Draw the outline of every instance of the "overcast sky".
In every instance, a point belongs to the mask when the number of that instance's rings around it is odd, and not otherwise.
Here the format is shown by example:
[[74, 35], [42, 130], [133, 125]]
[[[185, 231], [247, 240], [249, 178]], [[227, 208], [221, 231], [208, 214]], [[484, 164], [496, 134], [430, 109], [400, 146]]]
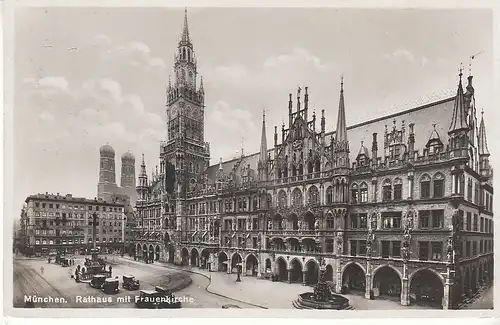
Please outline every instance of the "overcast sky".
[[[233, 157], [243, 141], [245, 153], [256, 152], [259, 147], [262, 108], [266, 109], [268, 147], [272, 146], [274, 125], [287, 121], [288, 92], [296, 93], [297, 86], [309, 86], [310, 105], [319, 114], [325, 108], [328, 130], [335, 129], [339, 92], [339, 79], [343, 72], [345, 80], [346, 117], [348, 125], [395, 112], [456, 91], [458, 69], [462, 61], [468, 74], [469, 55], [485, 51], [472, 62], [478, 108], [484, 108], [486, 118], [492, 109], [492, 17], [490, 11], [458, 10], [269, 9], [211, 9], [194, 8], [188, 10], [190, 33], [198, 59], [198, 73], [204, 77], [206, 98], [205, 135], [211, 146], [212, 163]], [[184, 8], [21, 8], [15, 14], [15, 75], [14, 130], [15, 142], [14, 205], [18, 210], [27, 195], [40, 192], [71, 193], [78, 196], [95, 197], [97, 189], [100, 144], [109, 143], [116, 150], [116, 170], [120, 170], [120, 155], [129, 149], [135, 156], [138, 171], [141, 153], [145, 154], [149, 174], [157, 162], [160, 141], [166, 139], [165, 118], [165, 88], [172, 70], [173, 58], [182, 30]]]

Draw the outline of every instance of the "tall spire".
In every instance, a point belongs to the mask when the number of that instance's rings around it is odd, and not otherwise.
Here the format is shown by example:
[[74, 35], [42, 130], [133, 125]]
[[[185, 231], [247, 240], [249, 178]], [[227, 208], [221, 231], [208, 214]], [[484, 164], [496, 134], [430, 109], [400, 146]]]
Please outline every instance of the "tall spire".
[[480, 156], [484, 155], [484, 156], [488, 155], [489, 156], [490, 155], [487, 144], [486, 132], [485, 128], [484, 117], [484, 110], [481, 114], [481, 119], [479, 131], [478, 151], [478, 152]]
[[262, 129], [261, 138], [260, 155], [259, 160], [261, 163], [265, 163], [267, 160], [267, 140], [266, 135], [265, 116], [265, 111], [263, 108], [263, 112]]
[[335, 135], [336, 137], [336, 143], [340, 143], [347, 140], [346, 120], [345, 113], [344, 95], [343, 84], [343, 74], [341, 77], [341, 85], [340, 96], [338, 112], [337, 126]]
[[146, 167], [145, 163], [144, 154], [142, 154], [142, 158], [141, 169], [139, 176], [140, 177], [147, 177]]
[[187, 10], [187, 6], [185, 9], [184, 25], [183, 28], [182, 38], [182, 42], [190, 43], [188, 42], [190, 42], [188, 26]]
[[464, 93], [462, 85], [462, 66], [459, 71], [459, 82], [455, 99], [452, 121], [448, 133], [450, 134], [464, 130], [468, 130], [467, 116], [464, 98]]

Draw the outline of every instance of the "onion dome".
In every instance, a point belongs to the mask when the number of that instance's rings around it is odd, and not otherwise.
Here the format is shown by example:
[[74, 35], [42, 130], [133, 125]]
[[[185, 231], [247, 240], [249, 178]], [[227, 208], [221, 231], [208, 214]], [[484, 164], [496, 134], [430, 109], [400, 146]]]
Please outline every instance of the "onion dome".
[[121, 158], [122, 161], [131, 161], [135, 162], [135, 158], [133, 154], [127, 151], [127, 152], [122, 155]]
[[100, 147], [100, 153], [101, 155], [112, 156], [114, 157], [115, 153], [114, 149], [108, 144], [106, 142], [106, 144]]

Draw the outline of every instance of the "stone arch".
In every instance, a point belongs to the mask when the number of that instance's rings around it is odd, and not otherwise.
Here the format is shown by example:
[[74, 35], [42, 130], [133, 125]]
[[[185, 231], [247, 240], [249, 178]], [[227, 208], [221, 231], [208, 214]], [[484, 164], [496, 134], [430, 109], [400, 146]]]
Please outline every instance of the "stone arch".
[[303, 195], [302, 191], [298, 188], [296, 187], [292, 192], [292, 206], [301, 206], [303, 203]]
[[288, 204], [287, 205], [288, 198], [286, 192], [284, 190], [280, 190], [278, 193], [278, 201], [277, 199], [278, 206], [282, 208], [287, 206]]
[[298, 222], [298, 217], [295, 213], [291, 213], [288, 217], [288, 219], [291, 225], [292, 230], [297, 230], [299, 229]]
[[402, 288], [402, 279], [401, 272], [393, 266], [389, 264], [383, 264], [385, 265], [380, 265], [372, 272], [373, 276], [373, 282], [372, 286], [376, 296], [382, 295], [393, 296], [400, 296]]
[[259, 264], [258, 260], [254, 254], [250, 253], [251, 254], [248, 254], [245, 260], [246, 260], [245, 274], [248, 275], [250, 274], [252, 276], [257, 276], [258, 272], [258, 264]]
[[242, 263], [243, 261], [241, 254], [237, 252], [234, 252], [231, 257], [231, 271], [232, 273], [235, 268], [239, 268], [241, 271], [241, 269], [243, 265]]
[[302, 216], [307, 230], [315, 230], [316, 226], [316, 217], [312, 212], [308, 211]]
[[309, 187], [308, 192], [308, 203], [314, 205], [319, 204], [319, 192], [318, 188], [314, 185], [313, 185]]
[[316, 260], [314, 259], [309, 259], [305, 264], [304, 269], [305, 267], [306, 276], [305, 278], [306, 284], [310, 285], [314, 285], [318, 282], [319, 272], [319, 266]]
[[200, 257], [200, 264], [199, 266], [203, 269], [209, 268], [208, 267], [208, 263], [210, 259], [210, 253], [209, 249], [205, 248], [201, 250]]
[[287, 273], [287, 265], [285, 261], [282, 257], [278, 257], [275, 262], [276, 268], [276, 272], [279, 281], [286, 281], [288, 276]]
[[189, 264], [189, 252], [187, 248], [185, 247], [184, 246], [181, 250], [181, 264], [185, 266]]
[[432, 178], [428, 175], [430, 174], [424, 173], [420, 176], [419, 181], [420, 182], [424, 182], [432, 180], [430, 179]]
[[364, 267], [360, 263], [356, 262], [350, 262], [345, 265], [342, 270], [342, 286], [346, 288], [346, 290], [357, 290], [364, 291], [366, 284], [366, 271]]
[[333, 282], [333, 267], [329, 264], [327, 264], [325, 270], [325, 281]]
[[293, 258], [289, 263], [289, 270], [290, 274], [289, 277], [289, 282], [298, 283], [302, 283], [303, 277], [303, 269], [302, 264], [297, 258]]
[[192, 248], [190, 254], [190, 265], [193, 266], [199, 266], [199, 253], [197, 249], [196, 248]]
[[137, 244], [136, 253], [138, 256], [141, 252], [142, 254], [142, 249], [140, 244]]
[[164, 239], [164, 243], [166, 244], [170, 243], [170, 237], [168, 233], [169, 232], [165, 232]]
[[223, 251], [220, 251], [218, 255], [218, 260], [219, 268], [218, 266], [219, 271], [227, 272], [229, 266], [228, 263], [229, 263], [228, 254]]
[[156, 245], [155, 250], [155, 261], [159, 261], [160, 257], [160, 249], [159, 245]]
[[444, 285], [445, 283], [443, 277], [439, 273], [432, 269], [428, 268], [421, 268], [411, 273], [408, 280], [410, 300], [420, 304], [443, 306], [444, 290]]
[[332, 204], [333, 202], [333, 188], [331, 185], [327, 187], [326, 192], [326, 196], [325, 200], [326, 204]]
[[283, 228], [283, 217], [281, 216], [282, 215], [278, 213], [273, 216], [272, 225], [272, 230], [282, 230]]
[[271, 259], [267, 258], [265, 261], [265, 270], [266, 274], [268, 272], [272, 272], [272, 266]]

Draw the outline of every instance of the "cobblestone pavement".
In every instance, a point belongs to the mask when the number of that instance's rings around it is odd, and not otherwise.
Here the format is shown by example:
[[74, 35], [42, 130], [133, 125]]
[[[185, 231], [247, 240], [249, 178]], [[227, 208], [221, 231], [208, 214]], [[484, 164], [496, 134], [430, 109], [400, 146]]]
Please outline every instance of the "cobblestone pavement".
[[493, 309], [494, 306], [493, 299], [494, 292], [493, 285], [491, 285], [484, 290], [480, 296], [471, 303], [464, 307], [463, 309]]

